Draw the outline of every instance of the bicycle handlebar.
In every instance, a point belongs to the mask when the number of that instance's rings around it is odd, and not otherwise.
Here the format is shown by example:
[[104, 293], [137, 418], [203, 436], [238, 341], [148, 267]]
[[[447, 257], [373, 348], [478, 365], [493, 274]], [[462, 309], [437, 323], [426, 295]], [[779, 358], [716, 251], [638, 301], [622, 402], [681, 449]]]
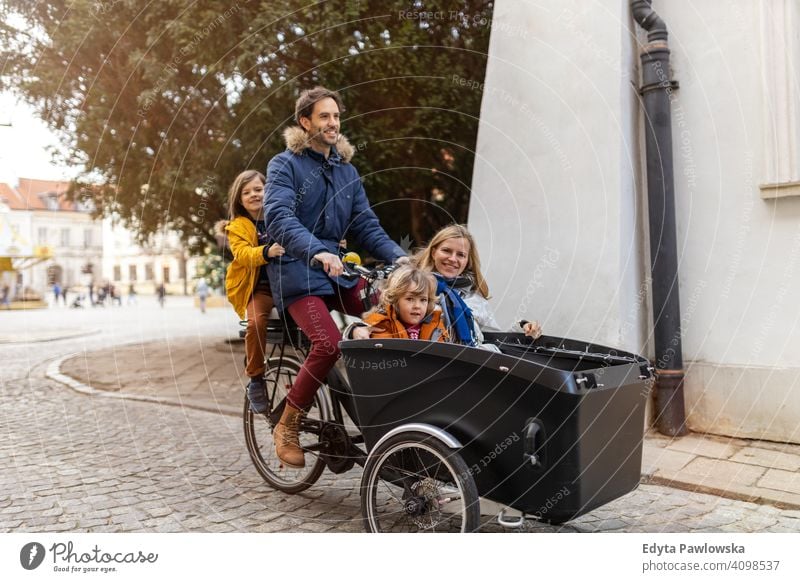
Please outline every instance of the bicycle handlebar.
[[[398, 266], [392, 265], [370, 269], [356, 263], [348, 261], [343, 261], [344, 271], [339, 277], [352, 280], [358, 278], [362, 278], [370, 282], [386, 279]], [[322, 263], [316, 259], [312, 258], [310, 266], [317, 269], [322, 268]]]

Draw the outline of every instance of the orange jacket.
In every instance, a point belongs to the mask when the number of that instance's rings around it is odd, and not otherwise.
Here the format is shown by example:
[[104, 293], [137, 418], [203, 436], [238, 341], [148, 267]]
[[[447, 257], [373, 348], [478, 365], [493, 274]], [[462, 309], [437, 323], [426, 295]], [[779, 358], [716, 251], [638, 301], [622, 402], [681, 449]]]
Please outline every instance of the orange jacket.
[[[397, 317], [393, 306], [388, 306], [388, 312], [376, 311], [367, 315], [364, 320], [367, 324], [376, 329], [371, 332], [370, 338], [395, 338], [410, 339], [405, 326]], [[419, 339], [442, 342], [447, 341], [448, 334], [443, 322], [441, 311], [437, 309], [423, 319], [420, 328]]]

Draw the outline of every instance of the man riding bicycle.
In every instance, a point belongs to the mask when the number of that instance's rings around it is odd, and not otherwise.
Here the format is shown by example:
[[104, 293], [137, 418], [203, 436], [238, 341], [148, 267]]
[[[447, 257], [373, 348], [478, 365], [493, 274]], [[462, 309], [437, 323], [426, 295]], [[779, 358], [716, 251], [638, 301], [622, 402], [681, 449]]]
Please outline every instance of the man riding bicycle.
[[[287, 404], [274, 433], [276, 453], [281, 462], [295, 468], [304, 466], [304, 453], [300, 447], [297, 430], [303, 413], [312, 403], [317, 390], [340, 356], [338, 345], [341, 334], [329, 311], [333, 309], [353, 315], [361, 315], [363, 306], [358, 294], [365, 283], [362, 279], [348, 280], [340, 277], [344, 267], [337, 253], [339, 241], [348, 236], [381, 261], [392, 262], [406, 255], [402, 248], [389, 238], [370, 207], [359, 174], [350, 162], [355, 150], [340, 133], [341, 97], [336, 93], [320, 86], [302, 92], [296, 103], [295, 118], [298, 125], [284, 131], [287, 148], [268, 163], [265, 205], [267, 232], [286, 249], [286, 255], [270, 263], [267, 267], [275, 304], [279, 311], [286, 309], [312, 343], [312, 347], [287, 397]], [[312, 268], [311, 261], [316, 260], [322, 268]]]

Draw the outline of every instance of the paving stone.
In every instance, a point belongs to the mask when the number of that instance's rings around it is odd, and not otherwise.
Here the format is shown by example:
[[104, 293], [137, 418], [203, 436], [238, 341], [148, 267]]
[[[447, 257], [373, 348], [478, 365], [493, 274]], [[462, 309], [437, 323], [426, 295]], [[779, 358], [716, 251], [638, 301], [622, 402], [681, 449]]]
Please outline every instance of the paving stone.
[[626, 521], [624, 521], [617, 519], [604, 519], [597, 523], [597, 529], [604, 531], [611, 531], [618, 530], [624, 528], [629, 525]]
[[319, 533], [329, 531], [331, 530], [333, 526], [329, 524], [319, 522], [311, 521], [307, 521], [299, 526], [300, 529], [304, 531]]
[[747, 519], [740, 522], [742, 527], [747, 531], [754, 532], [764, 531], [774, 526], [779, 525], [779, 521], [777, 517], [773, 517], [764, 515], [749, 516]]
[[[267, 523], [261, 524], [254, 527], [253, 532], [260, 533], [274, 533], [283, 531], [287, 529], [281, 522], [276, 521], [272, 521]], [[292, 528], [288, 528], [289, 531], [294, 531], [290, 529]]]
[[204, 529], [204, 531], [215, 533], [227, 533], [236, 531], [235, 527], [229, 524], [225, 523], [221, 523], [219, 524], [213, 524], [207, 525]]
[[48, 526], [47, 531], [50, 532], [67, 532], [75, 530], [77, 527], [77, 522], [73, 521], [66, 522], [59, 522]]
[[764, 474], [765, 470], [761, 467], [721, 460], [697, 457], [685, 466], [679, 475], [689, 478], [690, 482], [695, 482], [701, 485], [713, 486], [724, 489], [732, 485], [740, 486], [745, 485], [755, 485], [758, 478]]
[[796, 530], [783, 526], [778, 525], [767, 528], [763, 532], [774, 533], [791, 533], [795, 534], [800, 532], [800, 530]]
[[144, 510], [152, 517], [163, 517], [171, 515], [174, 511], [172, 509], [165, 507], [161, 506], [159, 507], [148, 508]]
[[758, 482], [758, 486], [794, 494], [800, 495], [800, 473], [781, 470], [779, 469], [768, 469]]
[[679, 471], [695, 458], [690, 454], [678, 451], [674, 451], [664, 448], [645, 446], [643, 448], [642, 473], [646, 475], [651, 475], [658, 472], [667, 472], [671, 473]]
[[752, 446], [740, 450], [730, 458], [731, 461], [762, 466], [767, 468], [778, 469], [789, 471], [798, 471], [800, 468], [800, 454], [793, 454], [782, 452]]
[[108, 519], [80, 519], [77, 523], [78, 529], [87, 530], [97, 527], [108, 525]]
[[761, 495], [759, 500], [765, 503], [769, 503], [777, 506], [777, 511], [786, 510], [783, 508], [790, 508], [795, 509], [800, 507], [800, 495], [793, 493], [763, 488], [758, 491], [762, 494]]

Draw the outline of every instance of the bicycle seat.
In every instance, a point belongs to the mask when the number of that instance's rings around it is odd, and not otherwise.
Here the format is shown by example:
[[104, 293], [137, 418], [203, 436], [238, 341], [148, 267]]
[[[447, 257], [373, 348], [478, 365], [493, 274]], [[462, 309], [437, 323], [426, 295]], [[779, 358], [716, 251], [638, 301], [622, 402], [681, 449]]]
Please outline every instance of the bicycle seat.
[[279, 318], [272, 318], [267, 321], [266, 338], [268, 344], [287, 344], [296, 347], [310, 347], [311, 343], [296, 323], [288, 317], [286, 320]]

